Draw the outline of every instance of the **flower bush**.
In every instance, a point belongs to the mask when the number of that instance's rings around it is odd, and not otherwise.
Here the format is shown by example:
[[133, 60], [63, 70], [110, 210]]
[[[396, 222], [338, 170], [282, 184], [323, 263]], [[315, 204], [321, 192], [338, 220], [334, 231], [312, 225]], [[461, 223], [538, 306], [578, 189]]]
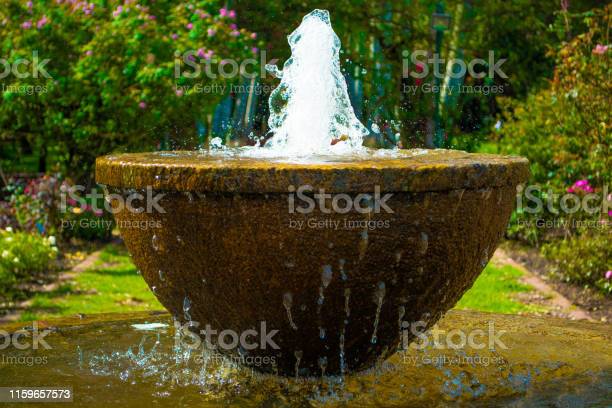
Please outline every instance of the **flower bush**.
[[[551, 192], [541, 192], [539, 197], [553, 202], [553, 207], [558, 208], [564, 194], [572, 194], [581, 200], [587, 195], [597, 195], [599, 202], [612, 199], [606, 190], [612, 181], [612, 153], [610, 149], [612, 142], [610, 112], [612, 90], [609, 42], [609, 30], [612, 5], [605, 8], [580, 15], [589, 30], [563, 45], [557, 52], [557, 66], [550, 87], [531, 95], [523, 102], [506, 103], [504, 120], [508, 121], [500, 131], [500, 143], [504, 152], [522, 155], [530, 159], [532, 176], [529, 183], [543, 186]], [[582, 208], [576, 212], [555, 212], [545, 207], [540, 213], [531, 214], [519, 208], [513, 216], [510, 229], [510, 237], [527, 239], [530, 243], [538, 245], [545, 241], [544, 254], [557, 265], [564, 280], [595, 286], [609, 293], [609, 282], [604, 275], [611, 267], [610, 244], [612, 212], [606, 211], [589, 212]], [[535, 222], [543, 220], [554, 221], [555, 228], [539, 228]], [[576, 220], [590, 222], [587, 227]]]
[[[137, 2], [133, 0], [87, 1], [60, 0], [45, 2], [27, 2], [20, 0], [0, 0], [0, 58], [5, 58], [9, 66], [24, 60], [40, 60], [41, 69], [37, 76], [28, 71], [21, 75], [9, 75], [1, 79], [2, 101], [0, 105], [0, 139], [18, 139], [38, 148], [43, 158], [51, 147], [57, 151], [54, 156], [64, 168], [69, 168], [75, 180], [89, 179], [95, 157], [118, 149], [150, 149], [175, 134], [179, 141], [191, 142], [197, 136], [196, 119], [205, 119], [224, 95], [198, 92], [195, 84], [238, 81], [239, 77], [210, 79], [203, 74], [194, 78], [187, 77], [183, 72], [194, 72], [185, 68], [184, 53], [193, 51], [200, 58], [216, 64], [225, 59], [239, 59], [253, 56], [252, 50], [257, 44], [256, 35], [236, 25], [236, 11], [223, 9], [224, 2], [216, 0], [184, 1], [157, 0]], [[183, 68], [178, 74], [175, 65]]]
[[10, 227], [0, 231], [0, 296], [4, 296], [17, 282], [25, 280], [53, 269], [53, 262], [57, 256], [57, 249], [55, 239], [53, 236], [47, 238], [37, 235], [24, 232], [15, 232]]

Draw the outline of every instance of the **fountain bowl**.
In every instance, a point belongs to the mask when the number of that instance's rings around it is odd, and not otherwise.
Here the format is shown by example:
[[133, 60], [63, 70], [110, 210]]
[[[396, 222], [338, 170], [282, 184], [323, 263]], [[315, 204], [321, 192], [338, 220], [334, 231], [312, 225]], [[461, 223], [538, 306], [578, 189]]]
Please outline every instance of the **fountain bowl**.
[[[247, 158], [239, 155], [190, 152], [134, 153], [100, 157], [96, 163], [96, 182], [105, 185], [121, 234], [134, 261], [151, 290], [175, 318], [220, 351], [257, 370], [289, 376], [315, 376], [364, 370], [397, 351], [401, 341], [412, 341], [415, 335], [408, 324], [418, 322], [420, 330], [431, 326], [457, 302], [487, 264], [505, 230], [514, 205], [517, 186], [528, 178], [528, 161], [522, 158], [441, 150], [407, 151], [387, 155], [319, 157], [307, 161]], [[313, 199], [315, 193], [329, 194], [311, 206], [298, 191]], [[141, 199], [139, 208], [128, 208], [126, 204], [133, 198]]]

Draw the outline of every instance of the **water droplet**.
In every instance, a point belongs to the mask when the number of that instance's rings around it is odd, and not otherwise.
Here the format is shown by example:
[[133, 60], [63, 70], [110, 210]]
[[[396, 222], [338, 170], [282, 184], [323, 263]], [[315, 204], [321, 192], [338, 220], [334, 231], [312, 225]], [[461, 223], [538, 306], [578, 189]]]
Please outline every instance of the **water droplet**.
[[165, 281], [165, 277], [163, 271], [160, 269], [158, 272], [159, 277], [160, 281]]
[[183, 244], [184, 244], [183, 240], [181, 236], [177, 235], [176, 238], [177, 242], [182, 245]]
[[350, 317], [350, 296], [351, 292], [350, 288], [345, 288], [344, 292], [345, 302], [345, 313], [347, 318]]
[[299, 375], [299, 365], [301, 360], [303, 356], [303, 352], [301, 350], [297, 350], [293, 352], [296, 359], [295, 368], [295, 378], [297, 379]]
[[361, 233], [361, 239], [359, 245], [359, 260], [361, 261], [365, 256], [367, 250], [369, 238], [367, 229], [364, 229]]
[[159, 251], [160, 248], [159, 243], [159, 239], [157, 235], [155, 234], [153, 234], [152, 239], [152, 246], [155, 251]]
[[319, 361], [319, 366], [321, 369], [322, 376], [324, 377], [328, 362], [327, 357], [320, 357], [318, 363]]
[[332, 279], [333, 274], [331, 265], [324, 265], [322, 271], [321, 278], [323, 287], [326, 288], [330, 283]]
[[191, 303], [188, 297], [185, 297], [184, 300], [183, 304], [183, 308], [185, 319], [186, 320], [190, 322], [192, 321], [189, 311], [191, 308]]
[[485, 248], [484, 251], [481, 261], [481, 265], [484, 269], [488, 263], [489, 259], [488, 252], [488, 248]]
[[398, 324], [401, 332], [402, 328], [402, 325], [403, 319], [405, 315], [405, 306], [401, 305], [398, 308]]
[[428, 245], [428, 236], [426, 233], [422, 232], [420, 234], [418, 245], [418, 250], [421, 255], [425, 255], [427, 253]]
[[402, 255], [402, 251], [399, 250], [395, 252], [395, 258], [396, 266], [399, 266], [401, 261]]
[[294, 322], [292, 318], [291, 309], [293, 302], [293, 298], [291, 293], [290, 292], [286, 292], [283, 296], [283, 304], [287, 312], [288, 319], [291, 327], [295, 330], [298, 330], [298, 328]]
[[325, 339], [326, 335], [326, 331], [325, 328], [321, 327], [319, 327], [319, 337], [321, 340]]
[[345, 272], [344, 268], [346, 263], [345, 259], [340, 259], [339, 262], [339, 268], [341, 276], [342, 281], [346, 281], [348, 278]]
[[373, 335], [372, 333], [371, 341], [372, 345], [377, 343], [377, 331], [379, 323], [380, 314], [386, 291], [386, 287], [384, 282], [379, 282], [375, 291], [374, 296], [375, 302], [377, 305], [376, 313], [375, 317]]

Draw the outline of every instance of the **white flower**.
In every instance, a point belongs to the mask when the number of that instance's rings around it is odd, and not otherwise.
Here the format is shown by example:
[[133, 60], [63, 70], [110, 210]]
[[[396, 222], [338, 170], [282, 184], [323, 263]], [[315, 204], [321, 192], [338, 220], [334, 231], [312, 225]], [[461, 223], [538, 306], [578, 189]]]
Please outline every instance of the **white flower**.
[[49, 236], [48, 240], [50, 244], [50, 245], [55, 246], [56, 244], [56, 238], [53, 236]]
[[2, 253], [2, 258], [6, 258], [5, 259], [9, 257], [10, 255], [9, 251], [8, 250], [4, 250]]
[[5, 230], [8, 232], [13, 232], [13, 231], [12, 227], [9, 226], [8, 228], [7, 226]]
[[17, 257], [16, 256], [13, 260], [14, 263], [19, 263], [20, 261], [21, 260]]

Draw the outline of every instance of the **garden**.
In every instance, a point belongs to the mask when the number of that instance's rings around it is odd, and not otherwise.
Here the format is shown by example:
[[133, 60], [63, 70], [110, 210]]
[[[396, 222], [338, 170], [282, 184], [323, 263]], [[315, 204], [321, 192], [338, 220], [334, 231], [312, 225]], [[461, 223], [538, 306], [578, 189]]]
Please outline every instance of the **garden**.
[[[7, 66], [30, 56], [49, 62], [31, 75], [3, 75], [0, 114], [2, 193], [0, 224], [2, 231], [1, 293], [5, 312], [31, 297], [40, 286], [53, 281], [89, 253], [119, 239], [111, 214], [102, 205], [79, 199], [98, 187], [93, 180], [94, 158], [110, 152], [197, 148], [218, 137], [228, 144], [244, 144], [266, 135], [266, 78], [221, 77], [210, 80], [209, 89], [229, 89], [230, 93], [198, 93], [202, 80], [188, 70], [175, 79], [175, 61], [190, 50], [215, 64], [255, 57], [253, 72], [261, 70], [260, 50], [282, 60], [283, 35], [296, 21], [269, 26], [268, 17], [300, 9], [300, 4], [236, 4], [234, 10], [212, 1], [183, 3], [159, 2], [150, 5], [61, 2], [52, 5], [7, 0], [2, 12], [2, 50]], [[612, 193], [607, 190], [611, 177], [609, 94], [609, 8], [595, 8], [597, 2], [538, 2], [490, 2], [480, 7], [448, 3], [449, 15], [459, 27], [442, 33], [441, 56], [484, 56], [489, 48], [505, 59], [509, 78], [443, 78], [458, 87], [464, 85], [497, 86], [505, 91], [497, 94], [449, 92], [441, 95], [398, 91], [437, 79], [402, 77], [408, 61], [399, 50], [433, 47], [428, 20], [435, 2], [419, 2], [408, 7], [377, 1], [364, 7], [353, 2], [325, 5], [338, 17], [335, 23], [347, 37], [343, 44], [347, 65], [343, 70], [355, 91], [351, 96], [361, 119], [383, 129], [366, 143], [385, 146], [422, 147], [432, 143], [462, 150], [515, 154], [529, 158], [531, 165], [530, 191], [522, 194], [524, 207], [515, 210], [505, 237], [518, 258], [525, 248], [532, 262], [547, 263], [540, 271], [543, 278], [559, 284], [567, 294], [588, 293], [586, 306], [606, 304], [612, 292], [610, 210], [603, 211]], [[559, 213], [560, 199], [565, 195], [607, 194], [600, 209]], [[247, 92], [231, 92], [242, 82], [263, 83]], [[530, 196], [548, 203], [539, 211], [530, 211]], [[80, 290], [72, 281], [62, 286], [63, 297]], [[124, 296], [143, 290], [137, 279]], [[434, 115], [432, 98], [437, 98], [440, 115]], [[441, 141], [433, 140], [437, 131], [444, 132]], [[22, 318], [33, 316], [28, 307]]]
[[[108, 194], [125, 192], [100, 182], [96, 157], [153, 151], [169, 161], [173, 151], [200, 151], [262, 146], [273, 139], [277, 117], [284, 119], [292, 92], [289, 87], [291, 63], [276, 69], [293, 54], [293, 68], [301, 72], [296, 38], [289, 49], [286, 38], [314, 7], [301, 1], [141, 0], [40, 1], [0, 0], [0, 323], [9, 324], [109, 313], [135, 313], [165, 310], [147, 271], [141, 271], [129, 254], [143, 254], [124, 227]], [[513, 209], [496, 253], [487, 254], [482, 273], [454, 306], [454, 310], [609, 323], [612, 318], [612, 164], [611, 6], [595, 0], [493, 1], [433, 0], [403, 1], [322, 0], [315, 6], [328, 11], [340, 41], [339, 68], [351, 109], [366, 130], [363, 146], [393, 150], [444, 149], [470, 153], [520, 156], [529, 160], [529, 177], [511, 192]], [[234, 222], [223, 222], [227, 234], [210, 243], [211, 253], [235, 235]], [[259, 257], [252, 248], [236, 247], [232, 258]], [[280, 309], [291, 317], [292, 296], [285, 294]], [[319, 298], [322, 304], [329, 281], [324, 268]], [[275, 237], [263, 225], [244, 232], [259, 231], [266, 240]], [[333, 139], [331, 145], [344, 143], [352, 137], [348, 133]], [[166, 185], [163, 176], [156, 176], [151, 185]], [[372, 246], [376, 233], [360, 237]], [[385, 294], [384, 282], [380, 299], [375, 326]], [[456, 209], [443, 207], [440, 213], [453, 214]], [[194, 310], [180, 300], [185, 314]], [[237, 197], [230, 208], [241, 210]], [[175, 241], [190, 240], [191, 231]], [[429, 248], [438, 244], [430, 233]], [[221, 205], [207, 210], [224, 213]]]

